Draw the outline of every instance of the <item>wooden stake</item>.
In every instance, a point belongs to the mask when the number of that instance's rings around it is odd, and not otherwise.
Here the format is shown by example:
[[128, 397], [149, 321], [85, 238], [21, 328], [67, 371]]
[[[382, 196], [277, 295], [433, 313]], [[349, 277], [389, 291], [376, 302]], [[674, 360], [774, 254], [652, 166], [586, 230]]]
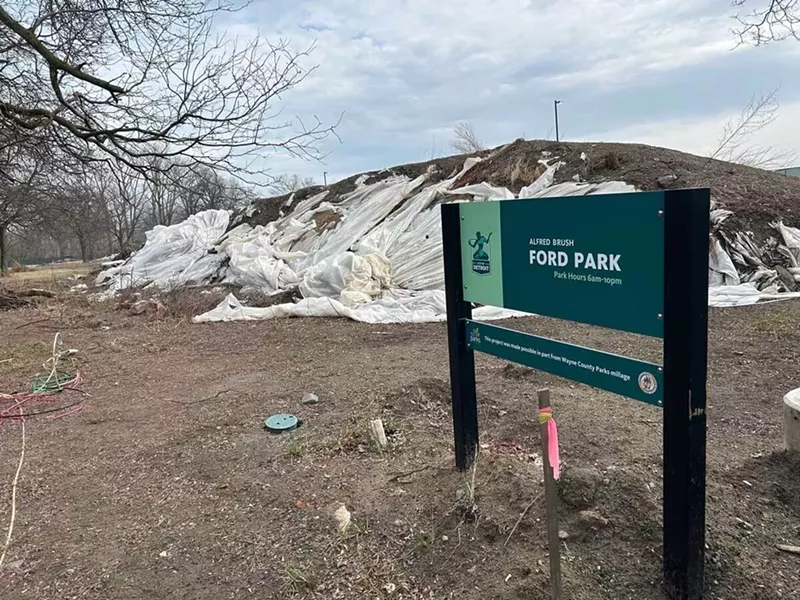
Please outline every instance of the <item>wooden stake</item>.
[[[553, 476], [553, 471], [549, 461], [547, 424], [540, 424], [540, 429], [542, 444], [544, 480], [545, 484], [546, 510], [549, 547], [551, 588], [553, 600], [561, 600], [562, 596], [560, 555], [560, 540], [558, 534], [557, 495], [556, 483]], [[537, 392], [540, 409], [551, 407], [549, 389], [544, 389]]]

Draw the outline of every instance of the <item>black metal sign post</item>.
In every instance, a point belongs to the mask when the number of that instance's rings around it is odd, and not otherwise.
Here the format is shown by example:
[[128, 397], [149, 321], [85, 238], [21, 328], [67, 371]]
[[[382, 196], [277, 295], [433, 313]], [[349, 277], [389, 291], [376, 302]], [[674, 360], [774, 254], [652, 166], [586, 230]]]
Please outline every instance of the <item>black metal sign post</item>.
[[459, 470], [464, 471], [472, 465], [478, 445], [478, 423], [474, 360], [474, 352], [467, 346], [466, 323], [472, 316], [471, 304], [463, 300], [463, 283], [461, 261], [461, 247], [460, 216], [458, 204], [443, 204], [442, 212], [444, 270], [446, 293], [448, 339], [455, 445], [456, 465]]
[[708, 190], [682, 190], [665, 193], [664, 284], [664, 351], [663, 474], [663, 562], [665, 586], [670, 597], [679, 600], [694, 600], [702, 597], [704, 578], [706, 442], [706, 396], [709, 212], [710, 196]]
[[[708, 250], [710, 193], [708, 189], [663, 191], [663, 209], [658, 213], [663, 219], [663, 313], [657, 316], [663, 320], [663, 373], [639, 381], [646, 393], [655, 393], [658, 378], [663, 375], [663, 523], [663, 572], [666, 591], [672, 600], [701, 600], [704, 583], [706, 435], [706, 407]], [[473, 348], [508, 359], [508, 350], [499, 350], [500, 346], [481, 346], [481, 336], [470, 325], [472, 305], [464, 299], [464, 281], [462, 252], [469, 251], [461, 237], [461, 210], [459, 204], [444, 204], [442, 210], [444, 265], [448, 318], [448, 333], [456, 462], [458, 470], [466, 470], [472, 465], [478, 445], [478, 427]], [[528, 334], [492, 329], [492, 335], [523, 336]], [[593, 351], [561, 344], [565, 352]], [[527, 336], [532, 344], [541, 346], [543, 338]], [[467, 331], [475, 333], [476, 340], [468, 340]], [[572, 213], [567, 219], [581, 218]], [[537, 293], [547, 294], [546, 288]]]

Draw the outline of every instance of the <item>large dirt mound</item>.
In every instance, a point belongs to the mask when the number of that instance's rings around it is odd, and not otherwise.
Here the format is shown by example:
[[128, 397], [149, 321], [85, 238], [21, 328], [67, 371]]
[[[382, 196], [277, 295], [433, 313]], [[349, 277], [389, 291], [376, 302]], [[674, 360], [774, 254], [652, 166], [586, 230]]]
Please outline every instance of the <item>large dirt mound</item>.
[[[453, 187], [458, 187], [484, 182], [507, 188], [515, 193], [538, 178], [544, 171], [543, 158], [565, 163], [556, 172], [555, 183], [578, 180], [593, 183], [623, 181], [643, 191], [695, 187], [709, 187], [712, 191], [712, 197], [719, 207], [734, 211], [725, 225], [744, 231], [752, 231], [759, 243], [776, 234], [769, 224], [779, 219], [791, 226], [800, 226], [800, 179], [777, 173], [697, 156], [674, 150], [640, 144], [559, 142], [539, 140], [518, 140], [513, 143], [480, 153], [447, 157], [425, 162], [399, 166], [352, 176], [331, 186], [326, 201], [333, 203], [354, 189], [358, 179], [365, 176], [365, 183], [373, 183], [394, 175], [405, 175], [413, 178], [425, 173], [430, 173], [428, 184], [452, 175], [469, 156], [482, 156], [483, 160], [467, 172]], [[289, 195], [257, 201], [257, 209], [249, 221], [254, 225], [263, 224], [277, 218], [281, 206], [288, 200]], [[326, 188], [315, 187], [296, 192], [294, 204]]]
[[[733, 306], [774, 299], [785, 292], [800, 296], [800, 195], [800, 179], [645, 145], [590, 143], [562, 143], [520, 140], [476, 155], [459, 155], [356, 175], [327, 187], [315, 186], [284, 196], [259, 200], [235, 216], [223, 211], [204, 211], [175, 226], [152, 232], [147, 245], [127, 262], [98, 275], [98, 281], [115, 291], [134, 284], [168, 286], [222, 283], [270, 294], [297, 289], [303, 300], [250, 317], [346, 315], [371, 322], [408, 322], [444, 318], [444, 281], [439, 203], [444, 202], [570, 196], [708, 186], [712, 192], [709, 247], [709, 303], [713, 306]], [[235, 299], [203, 317], [214, 320], [240, 315]]]

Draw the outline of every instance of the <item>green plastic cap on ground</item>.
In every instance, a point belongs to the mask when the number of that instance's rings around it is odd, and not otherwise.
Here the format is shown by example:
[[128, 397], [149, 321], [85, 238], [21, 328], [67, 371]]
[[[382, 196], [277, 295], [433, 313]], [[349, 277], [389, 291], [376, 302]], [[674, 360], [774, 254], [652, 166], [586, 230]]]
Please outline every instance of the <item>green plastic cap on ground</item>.
[[298, 425], [298, 420], [296, 416], [291, 414], [276, 414], [267, 418], [265, 422], [265, 428], [273, 432], [280, 433], [296, 429]]

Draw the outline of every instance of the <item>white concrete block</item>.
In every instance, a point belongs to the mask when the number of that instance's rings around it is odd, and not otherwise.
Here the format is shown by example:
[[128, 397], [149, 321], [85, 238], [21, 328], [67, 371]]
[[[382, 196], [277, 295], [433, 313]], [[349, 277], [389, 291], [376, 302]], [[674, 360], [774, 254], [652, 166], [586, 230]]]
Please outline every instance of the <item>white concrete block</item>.
[[787, 448], [792, 451], [800, 452], [800, 389], [795, 389], [784, 396], [784, 441]]

